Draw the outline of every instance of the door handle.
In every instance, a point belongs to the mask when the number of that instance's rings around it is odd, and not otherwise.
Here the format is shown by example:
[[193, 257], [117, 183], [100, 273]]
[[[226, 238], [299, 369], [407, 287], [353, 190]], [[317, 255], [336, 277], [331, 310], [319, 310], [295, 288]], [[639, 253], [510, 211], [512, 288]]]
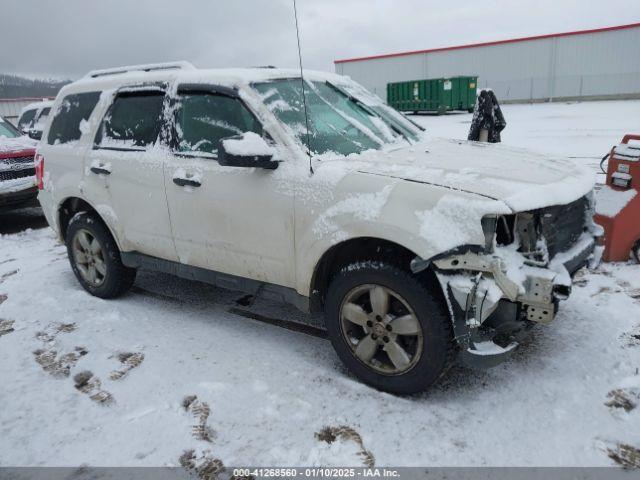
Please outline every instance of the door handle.
[[94, 166], [90, 167], [90, 169], [94, 174], [102, 174], [107, 175], [111, 174], [111, 171], [109, 169], [97, 166]]
[[195, 187], [200, 187], [202, 183], [196, 180], [178, 177], [175, 178], [173, 178], [173, 182], [177, 185], [182, 187], [186, 186]]

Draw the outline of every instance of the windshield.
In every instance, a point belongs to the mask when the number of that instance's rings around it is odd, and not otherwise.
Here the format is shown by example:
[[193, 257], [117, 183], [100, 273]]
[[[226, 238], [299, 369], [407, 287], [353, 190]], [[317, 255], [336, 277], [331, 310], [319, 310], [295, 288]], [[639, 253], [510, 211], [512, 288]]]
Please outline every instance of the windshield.
[[[376, 114], [331, 85], [317, 81], [305, 81], [306, 100], [309, 120], [309, 144], [311, 152], [316, 154], [335, 153], [346, 155], [372, 149], [380, 149], [383, 145], [397, 142], [404, 138]], [[307, 133], [301, 82], [299, 78], [292, 78], [254, 84], [253, 86], [261, 95], [267, 107], [284, 123], [288, 126], [303, 145], [307, 145]]]
[[21, 133], [16, 129], [11, 124], [7, 122], [0, 116], [0, 137], [15, 138], [21, 136]]

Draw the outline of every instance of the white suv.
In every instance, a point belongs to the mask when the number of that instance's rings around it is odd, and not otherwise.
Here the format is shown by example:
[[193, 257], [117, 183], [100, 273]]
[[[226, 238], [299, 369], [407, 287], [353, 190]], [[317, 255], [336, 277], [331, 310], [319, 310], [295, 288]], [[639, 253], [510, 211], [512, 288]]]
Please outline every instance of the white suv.
[[33, 138], [33, 139], [40, 140], [44, 126], [51, 109], [53, 102], [49, 100], [43, 100], [43, 101], [32, 103], [22, 109], [18, 122], [18, 128], [22, 133], [27, 134]]
[[152, 269], [293, 303], [304, 311], [324, 311], [324, 327], [342, 361], [362, 380], [378, 388], [397, 393], [417, 392], [435, 382], [458, 357], [469, 365], [492, 366], [509, 355], [532, 324], [551, 322], [559, 301], [570, 294], [571, 276], [593, 259], [598, 231], [591, 220], [593, 175], [570, 163], [495, 144], [427, 138], [421, 129], [346, 77], [307, 71], [302, 82], [299, 72], [279, 69], [198, 70], [183, 62], [95, 71], [59, 91], [36, 158], [38, 175], [44, 181], [39, 197], [50, 225], [67, 245], [71, 266], [81, 285], [91, 294], [104, 298], [116, 297], [132, 286], [137, 268]]

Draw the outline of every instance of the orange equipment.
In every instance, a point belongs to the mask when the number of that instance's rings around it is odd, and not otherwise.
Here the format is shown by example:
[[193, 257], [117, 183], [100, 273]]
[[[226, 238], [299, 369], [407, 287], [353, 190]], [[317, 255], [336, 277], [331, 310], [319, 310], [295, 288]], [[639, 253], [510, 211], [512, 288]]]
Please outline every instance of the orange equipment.
[[613, 147], [609, 155], [606, 183], [601, 190], [597, 192], [595, 222], [603, 226], [605, 231], [603, 260], [608, 261], [627, 261], [631, 253], [640, 263], [640, 144], [628, 142], [631, 140], [640, 141], [640, 135], [625, 135], [620, 145]]

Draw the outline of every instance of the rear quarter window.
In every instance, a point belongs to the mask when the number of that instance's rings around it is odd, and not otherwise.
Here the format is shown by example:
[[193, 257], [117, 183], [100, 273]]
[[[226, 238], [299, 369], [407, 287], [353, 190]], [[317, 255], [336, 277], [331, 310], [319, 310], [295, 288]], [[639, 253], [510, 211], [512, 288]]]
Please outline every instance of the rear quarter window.
[[85, 93], [75, 94], [69, 95], [64, 98], [51, 123], [47, 140], [48, 144], [53, 145], [62, 144], [78, 140], [82, 137], [82, 124], [88, 120], [96, 105], [100, 97], [100, 92], [87, 92]]

